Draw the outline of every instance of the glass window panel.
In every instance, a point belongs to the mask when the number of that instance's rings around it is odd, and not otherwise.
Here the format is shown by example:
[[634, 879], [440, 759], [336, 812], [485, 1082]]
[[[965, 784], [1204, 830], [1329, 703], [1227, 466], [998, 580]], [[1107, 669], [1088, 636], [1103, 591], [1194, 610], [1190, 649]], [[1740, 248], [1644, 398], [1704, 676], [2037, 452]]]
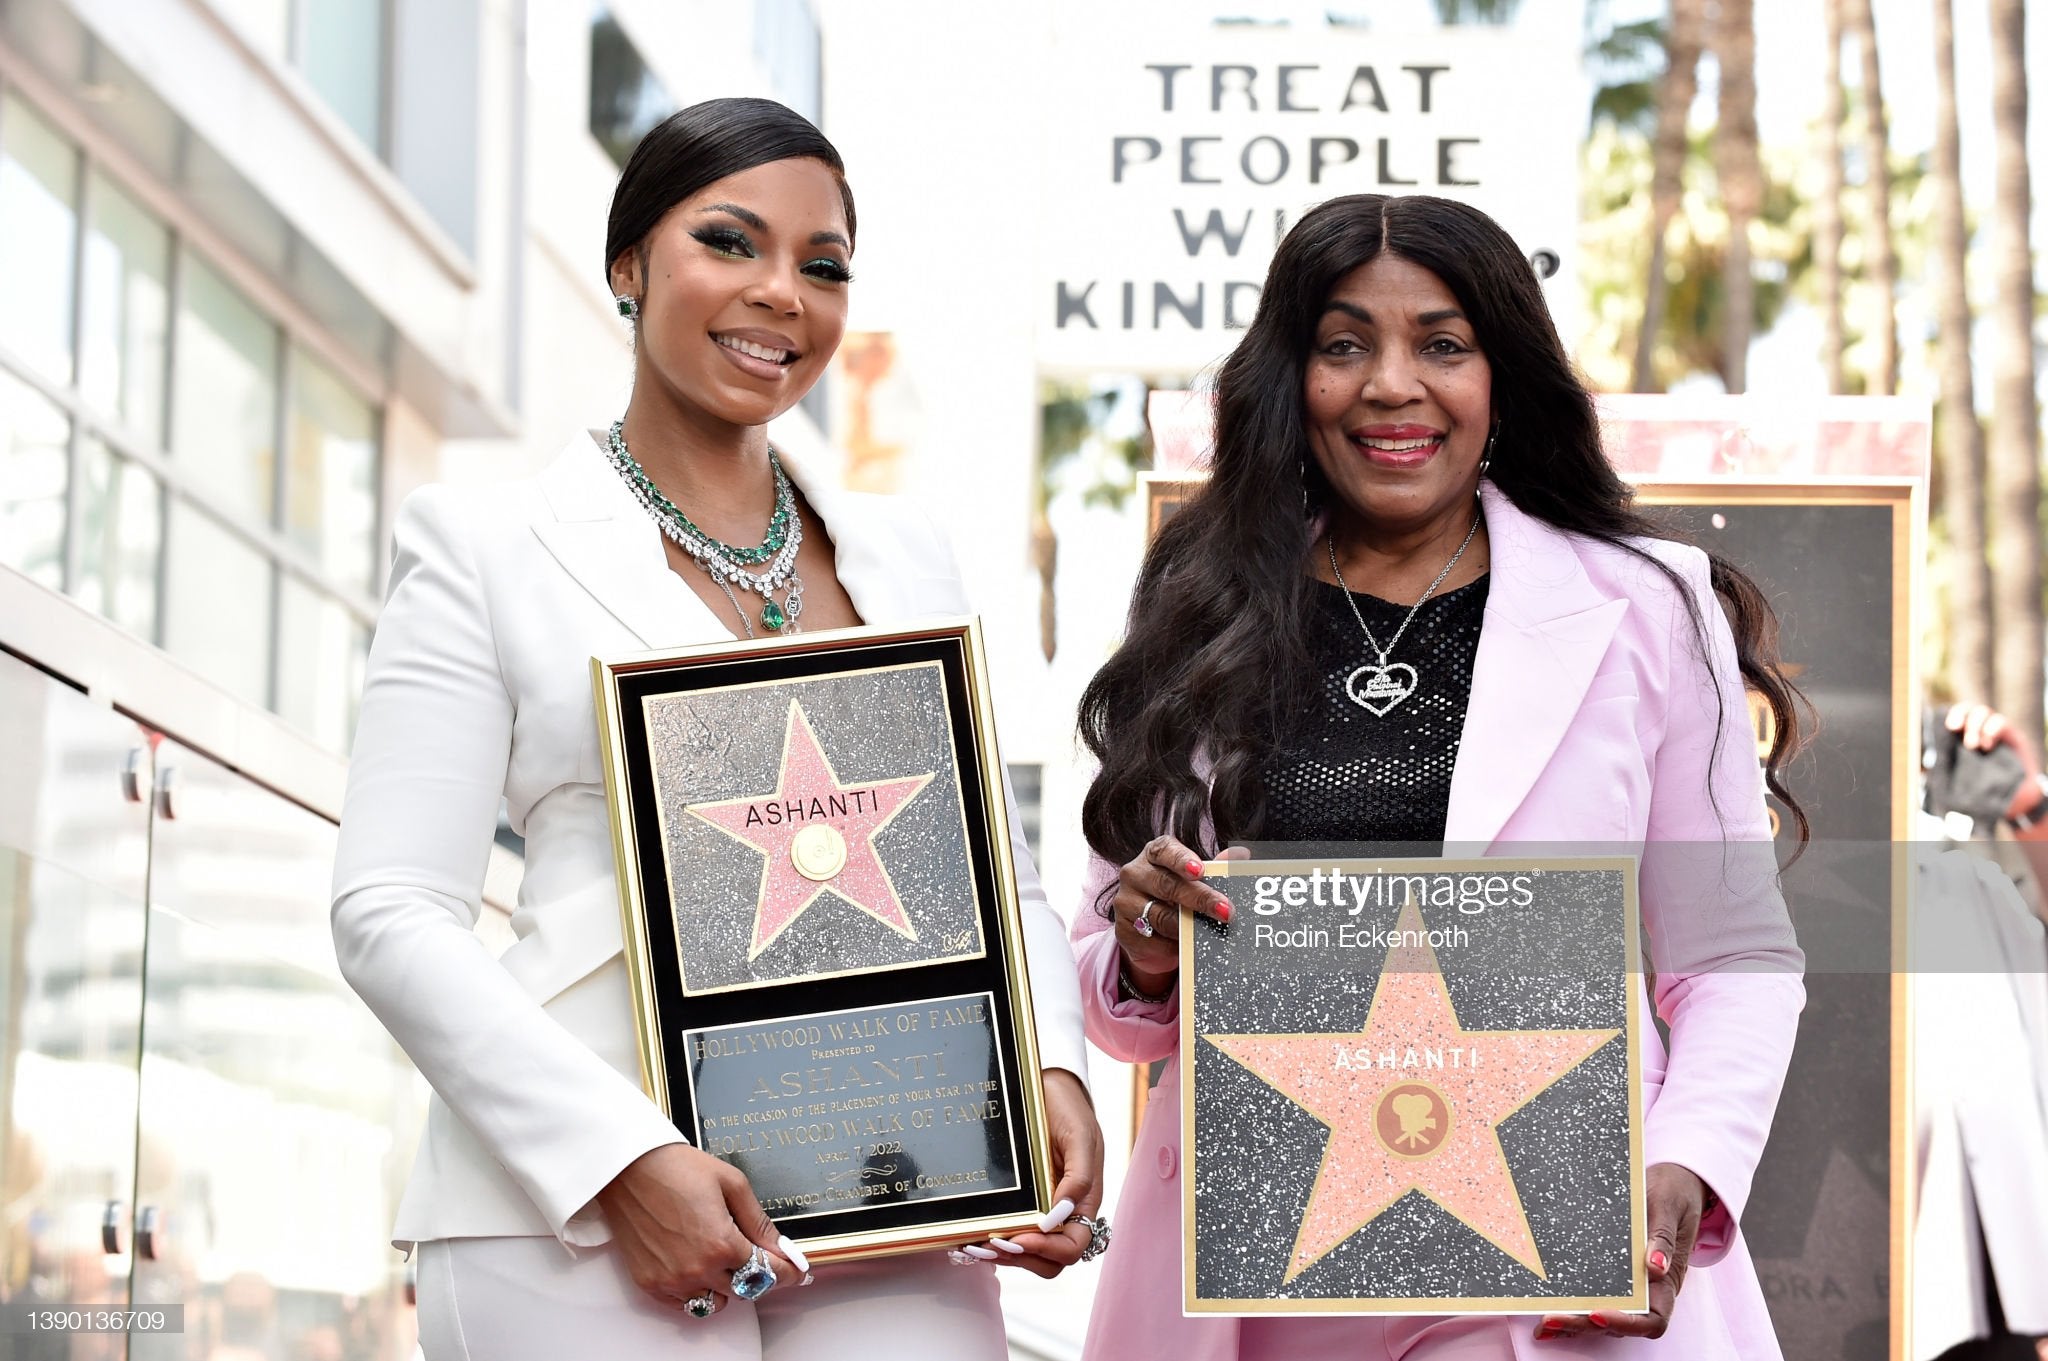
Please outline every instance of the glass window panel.
[[424, 1086], [338, 973], [326, 913], [337, 829], [333, 825], [168, 739], [158, 748], [158, 767], [176, 771], [177, 816], [153, 824], [139, 1122], [142, 1137], [135, 1200], [162, 1208], [167, 1252], [134, 1266], [137, 1303], [186, 1301], [185, 1335], [136, 1335], [125, 1354], [133, 1360], [398, 1361], [415, 1355], [401, 1259], [388, 1248], [389, 1220], [423, 1102]]
[[372, 151], [381, 154], [384, 58], [383, 5], [362, 0], [305, 0], [305, 41], [299, 62], [311, 84]]
[[286, 574], [280, 581], [278, 712], [284, 719], [334, 751], [346, 751], [351, 740], [370, 634], [340, 602]]
[[188, 253], [183, 256], [183, 293], [178, 325], [171, 451], [196, 485], [228, 509], [265, 524], [273, 523], [276, 392], [279, 341], [276, 327], [203, 261]]
[[18, 99], [0, 97], [0, 343], [23, 357], [40, 372], [62, 383], [72, 378], [72, 303], [79, 154], [53, 127]]
[[622, 168], [645, 132], [678, 108], [676, 103], [609, 10], [600, 3], [592, 14], [589, 128], [611, 158]]
[[[122, 1307], [127, 1301], [128, 1257], [101, 1253], [100, 1224], [108, 1200], [131, 1206], [136, 1153], [135, 1116], [149, 827], [146, 804], [123, 799], [113, 775], [133, 758], [147, 762], [143, 732], [136, 724], [12, 657], [0, 656], [0, 752], [5, 755], [6, 789], [0, 796], [0, 981], [0, 1104], [8, 1140], [1, 1161], [8, 1227], [0, 1235], [0, 1298], [13, 1316], [28, 1301]], [[118, 1337], [52, 1334], [42, 1339], [17, 1334], [0, 1343], [0, 1357], [73, 1361], [121, 1355]]]
[[272, 563], [208, 516], [175, 498], [169, 512], [165, 596], [163, 603], [164, 647], [193, 669], [237, 697], [258, 705], [268, 705]]
[[70, 423], [63, 411], [17, 378], [0, 369], [0, 561], [52, 589], [62, 588]]
[[112, 451], [97, 438], [84, 440], [81, 573], [75, 594], [81, 603], [146, 639], [155, 640], [158, 614], [158, 575], [162, 534], [162, 489], [154, 474]]
[[286, 524], [288, 534], [314, 554], [327, 574], [351, 586], [369, 590], [374, 588], [377, 455], [377, 409], [344, 384], [328, 367], [296, 349], [292, 356]]
[[80, 387], [92, 410], [116, 416], [123, 424], [159, 446], [162, 442], [167, 345], [170, 236], [167, 227], [108, 179], [96, 173], [91, 178], [85, 246]]

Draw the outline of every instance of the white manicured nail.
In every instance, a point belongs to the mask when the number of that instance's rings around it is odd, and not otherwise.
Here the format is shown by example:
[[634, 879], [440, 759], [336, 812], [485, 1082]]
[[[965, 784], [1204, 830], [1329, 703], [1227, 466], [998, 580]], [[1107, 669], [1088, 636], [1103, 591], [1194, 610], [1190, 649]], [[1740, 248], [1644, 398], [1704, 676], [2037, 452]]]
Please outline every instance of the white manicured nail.
[[815, 1274], [807, 1271], [798, 1283], [800, 1287], [811, 1285], [815, 1279]]
[[1001, 1237], [991, 1236], [987, 1241], [991, 1245], [1000, 1250], [1015, 1255], [1023, 1255], [1026, 1251], [1023, 1247]]
[[980, 1261], [993, 1261], [998, 1260], [999, 1254], [989, 1249], [972, 1244], [962, 1246], [960, 1251]]
[[948, 1251], [948, 1258], [955, 1266], [971, 1266], [978, 1265], [977, 1261], [962, 1251], [956, 1249]]
[[1073, 1213], [1075, 1207], [1071, 1199], [1061, 1198], [1039, 1222], [1040, 1231], [1050, 1234], [1066, 1223]]
[[787, 1235], [778, 1237], [778, 1246], [781, 1253], [800, 1272], [808, 1274], [811, 1268], [806, 1257]]

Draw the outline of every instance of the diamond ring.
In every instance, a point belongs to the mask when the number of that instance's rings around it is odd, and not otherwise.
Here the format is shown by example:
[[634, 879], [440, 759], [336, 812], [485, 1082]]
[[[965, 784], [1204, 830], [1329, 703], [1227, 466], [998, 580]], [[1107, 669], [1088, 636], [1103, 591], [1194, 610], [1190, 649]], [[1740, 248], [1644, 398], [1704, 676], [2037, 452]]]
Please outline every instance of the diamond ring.
[[732, 1273], [731, 1292], [735, 1298], [750, 1301], [758, 1300], [776, 1285], [777, 1277], [763, 1249], [755, 1245], [746, 1263]]
[[1156, 900], [1149, 897], [1133, 920], [1132, 927], [1139, 935], [1148, 938], [1155, 937], [1156, 931], [1150, 919], [1151, 910], [1156, 904]]
[[708, 1318], [716, 1309], [716, 1301], [713, 1291], [707, 1290], [700, 1294], [692, 1297], [685, 1301], [684, 1308], [691, 1317], [698, 1319]]
[[1082, 1262], [1090, 1262], [1101, 1256], [1109, 1247], [1112, 1235], [1109, 1219], [1105, 1216], [1098, 1218], [1077, 1214], [1068, 1222], [1078, 1222], [1089, 1229], [1090, 1239], [1089, 1244], [1081, 1253], [1078, 1260]]

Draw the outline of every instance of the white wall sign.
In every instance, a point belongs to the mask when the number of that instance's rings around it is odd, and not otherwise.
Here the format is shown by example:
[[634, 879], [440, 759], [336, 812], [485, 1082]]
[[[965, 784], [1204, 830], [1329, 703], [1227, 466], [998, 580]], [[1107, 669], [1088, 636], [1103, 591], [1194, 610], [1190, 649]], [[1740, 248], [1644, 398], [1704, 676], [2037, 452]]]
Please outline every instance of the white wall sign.
[[1575, 30], [1456, 28], [1384, 33], [1339, 27], [1258, 27], [1194, 24], [1064, 31], [1053, 39], [1048, 77], [1064, 94], [1044, 114], [1036, 348], [1045, 368], [1192, 372], [1226, 354], [1251, 315], [1279, 235], [1312, 204], [1350, 193], [1435, 194], [1471, 202], [1497, 217], [1531, 256], [1549, 251], [1557, 266], [1545, 287], [1570, 341], [1576, 312], [1571, 260], [1577, 221], [1577, 156], [1585, 110]]

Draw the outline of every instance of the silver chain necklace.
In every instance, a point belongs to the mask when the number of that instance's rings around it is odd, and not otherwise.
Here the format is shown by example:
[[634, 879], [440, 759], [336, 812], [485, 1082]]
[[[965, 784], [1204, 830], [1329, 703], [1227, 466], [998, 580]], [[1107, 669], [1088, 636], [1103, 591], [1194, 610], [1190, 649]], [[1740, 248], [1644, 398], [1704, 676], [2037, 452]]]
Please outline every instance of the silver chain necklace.
[[[765, 571], [751, 572], [736, 559], [732, 547], [707, 535], [662, 496], [624, 443], [621, 421], [612, 424], [608, 441], [608, 457], [637, 501], [665, 535], [702, 567], [731, 603], [748, 639], [756, 636], [748, 610], [739, 603], [733, 585], [762, 596], [761, 622], [774, 632], [786, 634], [801, 632], [798, 622], [803, 608], [803, 585], [794, 567], [803, 536], [802, 517], [794, 508], [794, 490], [771, 448], [771, 464], [777, 489], [773, 522], [787, 525], [782, 542]], [[787, 586], [783, 603], [778, 604], [771, 593]]]
[[[1378, 662], [1361, 665], [1348, 675], [1344, 688], [1352, 701], [1377, 717], [1384, 716], [1417, 690], [1420, 678], [1415, 667], [1406, 663], [1388, 663], [1388, 657], [1420, 610], [1455, 567], [1474, 538], [1483, 514], [1475, 511], [1474, 519], [1458, 549], [1408, 612], [1385, 648], [1376, 641], [1343, 577], [1335, 549], [1333, 533], [1326, 534], [1326, 546], [1335, 582], [1345, 593], [1345, 597], [1370, 647], [1377, 654]], [[1360, 677], [1366, 678], [1363, 693], [1359, 687]]]

